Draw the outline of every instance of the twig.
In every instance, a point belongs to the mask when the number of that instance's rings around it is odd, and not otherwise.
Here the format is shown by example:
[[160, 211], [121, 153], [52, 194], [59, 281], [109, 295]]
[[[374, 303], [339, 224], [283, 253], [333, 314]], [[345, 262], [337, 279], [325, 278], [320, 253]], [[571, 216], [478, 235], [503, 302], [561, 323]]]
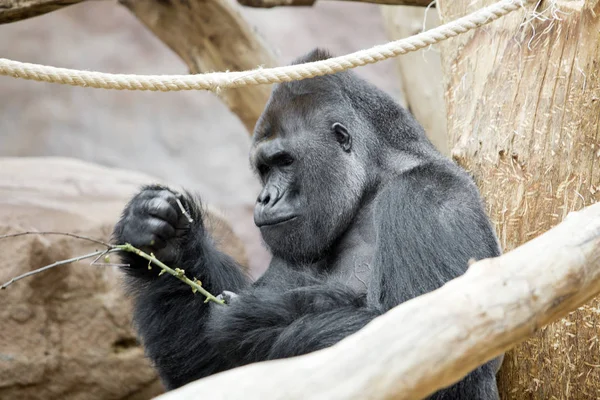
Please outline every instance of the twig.
[[[114, 263], [112, 263], [108, 262], [108, 255], [110, 252], [110, 248], [103, 253], [97, 256], [90, 264], [90, 266], [99, 265], [105, 266], [124, 267], [130, 266], [130, 264]], [[103, 256], [105, 256], [105, 260], [102, 264], [98, 263], [98, 260]]]
[[177, 278], [191, 287], [193, 292], [199, 292], [206, 297], [205, 302], [212, 301], [216, 303], [224, 305], [226, 303], [222, 300], [218, 299], [213, 295], [201, 286], [201, 281], [197, 280], [198, 279], [191, 280], [185, 275], [185, 271], [178, 268], [172, 269], [153, 256], [146, 253], [127, 243], [126, 244], [112, 246], [116, 249], [134, 253], [141, 257], [158, 266], [165, 272], [166, 272]]
[[60, 261], [54, 263], [32, 271], [23, 274], [13, 278], [7, 282], [0, 286], [0, 290], [4, 289], [13, 283], [24, 278], [34, 275], [55, 267], [58, 266], [75, 262], [100, 255], [104, 253], [118, 251], [110, 249], [108, 250], [102, 250], [69, 259]]
[[51, 231], [28, 231], [26, 232], [22, 232], [14, 234], [0, 235], [0, 240], [2, 239], [22, 236], [27, 235], [39, 234], [44, 235], [57, 235], [66, 236], [88, 241], [105, 246], [108, 248], [112, 248], [112, 245], [106, 242], [88, 237], [80, 235], [70, 233]]
[[69, 259], [60, 261], [26, 273], [13, 278], [7, 282], [0, 286], [0, 291], [13, 283], [24, 278], [31, 276], [58, 266], [63, 265], [93, 257], [96, 257], [91, 264], [95, 264], [100, 257], [112, 253], [123, 251], [134, 253], [143, 258], [156, 265], [162, 269], [161, 274], [166, 272], [177, 278], [191, 287], [194, 293], [199, 292], [206, 297], [205, 302], [212, 301], [222, 305], [226, 305], [224, 301], [216, 297], [201, 286], [201, 281], [195, 278], [192, 280], [187, 277], [184, 270], [177, 268], [173, 269], [169, 267], [156, 258], [153, 254], [148, 254], [130, 244], [115, 245], [88, 237], [69, 233], [44, 231], [30, 231], [13, 234], [0, 235], [0, 239], [36, 234], [49, 235], [58, 235], [67, 236], [96, 243], [107, 247], [107, 249], [97, 251]]
[[187, 219], [190, 224], [194, 222], [190, 215], [181, 202], [179, 198], [176, 198], [176, 201], [182, 213]]

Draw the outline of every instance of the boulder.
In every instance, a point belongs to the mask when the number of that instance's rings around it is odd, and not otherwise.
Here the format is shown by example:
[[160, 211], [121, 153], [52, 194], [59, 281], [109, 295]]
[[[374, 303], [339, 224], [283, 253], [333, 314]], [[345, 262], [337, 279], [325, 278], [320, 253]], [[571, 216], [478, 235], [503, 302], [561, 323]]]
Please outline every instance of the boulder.
[[[0, 398], [16, 400], [51, 399], [116, 399], [141, 400], [153, 397], [163, 390], [155, 372], [146, 358], [132, 328], [130, 300], [124, 295], [119, 268], [104, 265], [90, 266], [90, 260], [61, 266], [16, 282], [0, 293]], [[159, 181], [139, 173], [107, 168], [75, 160], [60, 158], [0, 158], [0, 235], [28, 231], [54, 231], [74, 233], [107, 241], [114, 225], [127, 200], [144, 184]], [[100, 249], [98, 245], [67, 237], [50, 235], [30, 235], [0, 239], [0, 284], [13, 277], [56, 261], [70, 258]], [[209, 207], [211, 230], [223, 247], [241, 263], [246, 265], [243, 245], [217, 211]]]

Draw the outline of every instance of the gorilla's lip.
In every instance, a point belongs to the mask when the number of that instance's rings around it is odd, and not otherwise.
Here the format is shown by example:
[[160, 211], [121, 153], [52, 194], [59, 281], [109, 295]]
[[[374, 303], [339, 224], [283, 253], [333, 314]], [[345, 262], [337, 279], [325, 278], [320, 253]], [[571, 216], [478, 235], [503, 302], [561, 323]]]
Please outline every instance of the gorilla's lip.
[[256, 223], [257, 227], [261, 228], [264, 227], [271, 227], [273, 226], [282, 224], [296, 219], [298, 215], [289, 215], [287, 216], [283, 216], [275, 218], [262, 220]]

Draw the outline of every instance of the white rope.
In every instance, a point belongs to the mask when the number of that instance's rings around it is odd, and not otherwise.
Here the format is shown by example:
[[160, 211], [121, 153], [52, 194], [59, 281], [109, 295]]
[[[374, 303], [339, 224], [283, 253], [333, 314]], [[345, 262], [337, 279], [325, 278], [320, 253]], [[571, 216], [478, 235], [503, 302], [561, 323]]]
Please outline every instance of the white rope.
[[503, 0], [456, 20], [410, 37], [330, 59], [303, 64], [238, 72], [222, 72], [188, 75], [150, 75], [114, 74], [68, 69], [21, 62], [0, 58], [0, 75], [31, 80], [65, 84], [75, 86], [122, 90], [176, 91], [185, 90], [204, 90], [217, 91], [224, 89], [263, 84], [287, 82], [330, 74], [377, 62], [418, 50], [464, 33], [490, 23], [524, 6], [524, 0]]

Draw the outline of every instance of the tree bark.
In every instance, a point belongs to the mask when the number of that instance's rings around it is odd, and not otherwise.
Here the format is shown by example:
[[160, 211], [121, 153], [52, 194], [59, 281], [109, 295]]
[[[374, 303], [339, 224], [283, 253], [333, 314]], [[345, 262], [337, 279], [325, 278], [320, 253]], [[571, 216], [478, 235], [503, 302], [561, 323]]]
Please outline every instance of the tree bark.
[[[191, 73], [198, 73], [229, 70], [238, 71], [254, 69], [260, 66], [271, 67], [276, 65], [275, 57], [252, 27], [246, 22], [232, 4], [225, 0], [189, 1], [151, 0], [120, 0], [126, 7], [159, 38], [181, 57], [187, 64]], [[270, 94], [270, 85], [261, 85], [251, 87], [227, 90], [219, 93], [220, 97], [239, 118], [251, 134]]]
[[[531, 18], [523, 25], [524, 11], [516, 12], [482, 29], [476, 30], [442, 44], [442, 51], [449, 133], [453, 158], [473, 174], [487, 203], [487, 209], [496, 226], [503, 248], [509, 250], [535, 237], [563, 220], [568, 213], [600, 200], [600, 170], [597, 163], [600, 156], [600, 4], [599, 0], [559, 1], [555, 4], [562, 10], [556, 19], [536, 20]], [[506, 399], [567, 399], [600, 398], [600, 345], [598, 331], [600, 324], [600, 299], [596, 298], [559, 321], [541, 330], [530, 340], [508, 354], [500, 373], [501, 398]], [[443, 21], [450, 21], [485, 5], [467, 0], [439, 0]], [[537, 12], [549, 6], [544, 1]]]
[[33, 17], [57, 10], [64, 7], [81, 2], [82, 0], [0, 0], [0, 24], [14, 22]]
[[[421, 52], [409, 53], [397, 58], [396, 61], [402, 82], [408, 108], [415, 117], [423, 126], [429, 138], [439, 151], [449, 156], [449, 148], [446, 127], [446, 112], [444, 98], [440, 55], [437, 47]], [[426, 16], [425, 29], [430, 29], [439, 25], [438, 11], [430, 9], [426, 15], [426, 9], [419, 7], [402, 7], [382, 6], [381, 9], [386, 30], [391, 40], [396, 40], [404, 38], [420, 33], [423, 29], [423, 22]]]
[[325, 399], [329, 400], [354, 399], [420, 399], [459, 380], [471, 370], [530, 336], [544, 325], [564, 316], [600, 292], [600, 203], [573, 215], [559, 226], [527, 244], [498, 258], [483, 260], [472, 265], [466, 273], [435, 291], [401, 304], [334, 346], [305, 356], [250, 365], [222, 373], [190, 384], [159, 397], [160, 400], [190, 400], [209, 395], [212, 400], [239, 398], [248, 399]]

